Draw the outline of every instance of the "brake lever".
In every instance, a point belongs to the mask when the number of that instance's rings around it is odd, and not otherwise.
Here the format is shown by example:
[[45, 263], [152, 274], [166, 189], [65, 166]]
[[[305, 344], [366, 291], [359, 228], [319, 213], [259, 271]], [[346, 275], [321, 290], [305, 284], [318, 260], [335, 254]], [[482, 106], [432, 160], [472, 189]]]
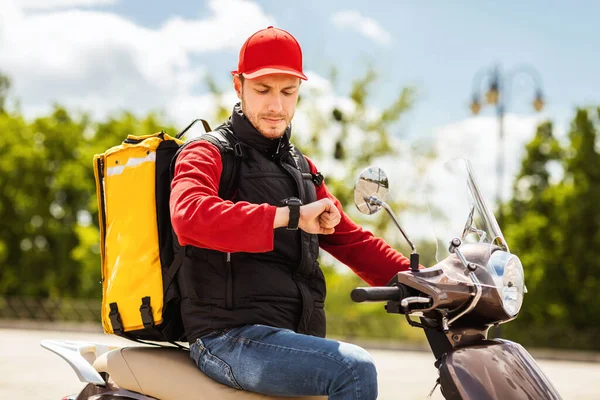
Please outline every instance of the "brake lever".
[[404, 298], [401, 302], [401, 306], [406, 309], [408, 309], [409, 304], [416, 304], [414, 303], [421, 304], [428, 304], [431, 302], [431, 298], [427, 297], [415, 296], [411, 297]]
[[431, 304], [431, 298], [418, 296], [412, 296], [414, 297], [409, 297], [402, 300], [400, 304], [404, 312], [406, 319], [410, 326], [415, 327], [424, 328], [428, 328], [428, 326], [418, 322], [413, 321], [410, 317], [411, 315], [415, 315], [422, 318], [424, 314], [418, 310], [410, 310], [409, 307], [412, 304]]

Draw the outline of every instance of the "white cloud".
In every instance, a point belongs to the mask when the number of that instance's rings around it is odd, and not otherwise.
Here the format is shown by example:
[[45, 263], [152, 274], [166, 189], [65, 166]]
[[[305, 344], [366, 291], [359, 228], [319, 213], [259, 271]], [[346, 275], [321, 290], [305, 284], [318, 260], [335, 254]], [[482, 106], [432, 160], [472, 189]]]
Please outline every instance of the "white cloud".
[[347, 10], [345, 11], [340, 11], [333, 15], [331, 19], [334, 25], [340, 28], [348, 28], [356, 30], [364, 36], [372, 40], [381, 45], [388, 45], [392, 39], [391, 34], [384, 29], [377, 21], [369, 17], [365, 17], [355, 10]]
[[47, 10], [63, 8], [86, 7], [113, 5], [119, 3], [119, 0], [18, 0], [18, 4], [22, 10]]
[[[497, 157], [499, 147], [498, 138], [498, 120], [494, 117], [475, 117], [439, 128], [436, 133], [436, 152], [443, 158], [463, 157], [470, 159], [480, 178], [482, 189], [491, 200], [495, 198], [496, 193]], [[519, 171], [522, 159], [525, 153], [525, 146], [532, 138], [535, 133], [537, 125], [547, 117], [540, 115], [521, 116], [510, 114], [504, 118], [504, 175], [502, 191], [502, 199], [506, 201], [511, 197], [513, 179]]]
[[[209, 98], [195, 94], [206, 72], [205, 67], [193, 62], [192, 56], [222, 50], [231, 51], [232, 70], [237, 62], [237, 53], [244, 40], [256, 30], [275, 24], [274, 18], [266, 13], [255, 3], [245, 0], [213, 0], [208, 3], [209, 14], [197, 19], [172, 18], [156, 29], [146, 28], [113, 13], [75, 9], [27, 14], [16, 3], [0, 0], [0, 63], [3, 71], [13, 78], [14, 94], [20, 99], [24, 113], [28, 116], [47, 111], [52, 103], [57, 102], [70, 108], [89, 111], [100, 118], [115, 110], [124, 109], [142, 113], [152, 109], [168, 109], [171, 116], [178, 124], [199, 116], [188, 104], [203, 104]], [[234, 23], [244, 19], [244, 24]]]

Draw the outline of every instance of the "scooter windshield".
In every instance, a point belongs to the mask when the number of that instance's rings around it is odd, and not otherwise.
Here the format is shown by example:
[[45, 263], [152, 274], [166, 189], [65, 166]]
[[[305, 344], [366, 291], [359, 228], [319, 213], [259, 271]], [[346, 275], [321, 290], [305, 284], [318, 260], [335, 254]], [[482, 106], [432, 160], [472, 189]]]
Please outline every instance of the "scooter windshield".
[[449, 248], [450, 241], [455, 238], [460, 238], [463, 243], [486, 243], [498, 246], [504, 251], [509, 252], [508, 246], [495, 217], [491, 211], [481, 190], [471, 164], [467, 159], [459, 158], [432, 166], [427, 178], [427, 203], [432, 226], [435, 234], [437, 248], [436, 253], [436, 261], [441, 261], [450, 255]]

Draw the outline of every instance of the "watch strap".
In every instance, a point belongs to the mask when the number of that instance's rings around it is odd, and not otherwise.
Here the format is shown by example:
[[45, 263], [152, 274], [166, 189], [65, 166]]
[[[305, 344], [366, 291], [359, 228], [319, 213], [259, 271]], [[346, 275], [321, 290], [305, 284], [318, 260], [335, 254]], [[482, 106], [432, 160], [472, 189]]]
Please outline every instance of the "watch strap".
[[300, 214], [300, 206], [302, 205], [302, 201], [300, 199], [292, 197], [287, 199], [283, 200], [283, 204], [288, 206], [289, 212], [289, 217], [288, 224], [286, 230], [296, 230], [298, 229]]

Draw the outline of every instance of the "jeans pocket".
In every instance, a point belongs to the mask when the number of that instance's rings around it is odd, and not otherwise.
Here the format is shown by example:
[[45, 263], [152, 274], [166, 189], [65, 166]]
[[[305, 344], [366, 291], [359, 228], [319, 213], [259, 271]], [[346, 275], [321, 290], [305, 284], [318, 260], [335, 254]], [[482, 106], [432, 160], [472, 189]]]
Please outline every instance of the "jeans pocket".
[[243, 389], [234, 378], [230, 365], [218, 357], [213, 355], [205, 346], [199, 356], [199, 361], [197, 364], [202, 372], [214, 380], [230, 387], [241, 390]]

